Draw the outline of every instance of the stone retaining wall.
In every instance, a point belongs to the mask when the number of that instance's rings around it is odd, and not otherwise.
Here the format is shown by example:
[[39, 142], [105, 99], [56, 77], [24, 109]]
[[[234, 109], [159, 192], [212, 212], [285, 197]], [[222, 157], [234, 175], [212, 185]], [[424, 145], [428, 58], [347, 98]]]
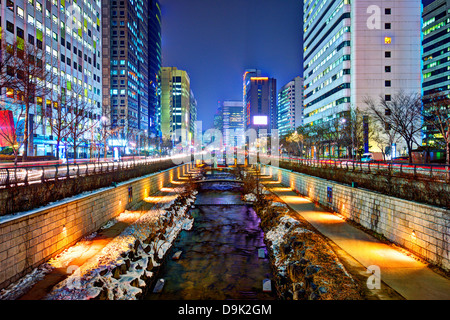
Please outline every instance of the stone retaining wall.
[[157, 192], [177, 178], [186, 175], [191, 165], [187, 164], [178, 167], [117, 184], [117, 186], [105, 188], [60, 201], [42, 208], [36, 209], [26, 212], [0, 218], [0, 290], [29, 272], [34, 268], [48, 260], [76, 242], [83, 237], [99, 229], [104, 223], [137, 204], [146, 197]]
[[344, 185], [331, 181], [271, 166], [261, 165], [261, 175], [271, 175], [274, 179], [327, 208], [342, 215], [347, 219], [355, 222], [383, 236], [387, 239], [407, 249], [422, 258], [446, 271], [450, 271], [450, 256], [449, 252], [450, 246], [450, 211], [445, 209], [392, 197], [371, 191]]

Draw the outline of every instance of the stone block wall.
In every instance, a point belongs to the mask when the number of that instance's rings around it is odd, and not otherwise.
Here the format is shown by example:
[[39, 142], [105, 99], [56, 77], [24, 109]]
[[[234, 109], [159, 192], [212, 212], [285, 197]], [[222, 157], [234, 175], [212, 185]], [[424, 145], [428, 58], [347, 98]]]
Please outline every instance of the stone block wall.
[[289, 187], [308, 198], [358, 224], [383, 236], [394, 243], [403, 247], [429, 262], [445, 270], [450, 272], [450, 211], [446, 209], [414, 202], [393, 197], [367, 190], [344, 185], [339, 183], [271, 166], [261, 165], [261, 173], [265, 175], [272, 175], [272, 178]]
[[[71, 197], [47, 206], [29, 211], [8, 216], [0, 217], [0, 289], [4, 288], [38, 266], [56, 255], [85, 236], [97, 230], [109, 220], [137, 204], [145, 198], [157, 192], [174, 180], [187, 175], [190, 165], [186, 164], [178, 167], [120, 183], [115, 187], [109, 187]], [[129, 197], [130, 187], [132, 197]]]

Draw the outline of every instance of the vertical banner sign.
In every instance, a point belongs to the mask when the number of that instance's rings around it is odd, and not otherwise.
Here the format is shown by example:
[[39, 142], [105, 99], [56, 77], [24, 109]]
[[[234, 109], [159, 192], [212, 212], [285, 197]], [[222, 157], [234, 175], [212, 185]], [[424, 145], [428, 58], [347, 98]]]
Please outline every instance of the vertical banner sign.
[[132, 187], [129, 187], [128, 190], [128, 203], [131, 203], [133, 200], [133, 192]]
[[0, 113], [0, 147], [11, 147], [17, 144], [17, 142], [15, 138], [15, 132], [13, 115], [12, 111], [8, 110], [1, 110]]
[[332, 204], [330, 203], [332, 203], [332, 196], [333, 190], [332, 192], [332, 187], [327, 187], [327, 199], [328, 203]]
[[369, 123], [368, 116], [364, 116], [363, 118], [363, 122], [364, 146], [364, 153], [368, 153], [369, 151]]

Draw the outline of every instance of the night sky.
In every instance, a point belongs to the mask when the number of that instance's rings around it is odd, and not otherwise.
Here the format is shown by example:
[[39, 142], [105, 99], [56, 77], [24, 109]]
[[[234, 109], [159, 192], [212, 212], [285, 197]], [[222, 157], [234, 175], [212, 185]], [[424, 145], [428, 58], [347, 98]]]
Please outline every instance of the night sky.
[[[295, 77], [302, 74], [302, 1], [298, 0], [160, 0], [162, 11], [162, 34], [163, 66], [173, 66], [188, 72], [191, 78], [191, 86], [198, 102], [198, 118], [202, 121], [204, 130], [212, 126], [213, 120], [219, 101], [226, 100], [242, 100], [242, 76], [246, 68], [260, 68], [264, 75], [277, 78], [277, 89]], [[425, 5], [434, 0], [423, 0]]]

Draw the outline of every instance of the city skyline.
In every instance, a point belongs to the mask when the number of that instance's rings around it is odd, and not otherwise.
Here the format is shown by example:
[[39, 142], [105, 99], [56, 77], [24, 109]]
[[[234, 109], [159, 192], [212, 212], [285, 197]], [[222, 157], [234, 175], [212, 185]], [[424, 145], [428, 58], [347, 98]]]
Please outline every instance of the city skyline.
[[[215, 109], [219, 102], [225, 100], [236, 100], [241, 98], [241, 85], [242, 75], [246, 69], [258, 68], [267, 76], [277, 78], [279, 86], [283, 83], [287, 83], [297, 76], [303, 77], [302, 61], [303, 57], [302, 20], [302, 1], [286, 0], [280, 4], [277, 0], [248, 1], [244, 4], [237, 0], [232, 0], [222, 4], [215, 1], [209, 1], [205, 3], [201, 0], [186, 1], [178, 0], [161, 0], [162, 18], [162, 45], [163, 65], [183, 68], [191, 74], [199, 108], [199, 120], [204, 122], [203, 128], [212, 127]], [[267, 21], [264, 27], [268, 29], [273, 26], [269, 42], [274, 43], [279, 43], [283, 40], [276, 39], [276, 35], [282, 35], [288, 46], [283, 48], [283, 53], [279, 53], [275, 50], [268, 52], [258, 45], [251, 49], [252, 37], [256, 32], [256, 27], [248, 28], [246, 33], [239, 32], [239, 27], [245, 28], [254, 25], [252, 22], [257, 21], [259, 17], [265, 17]], [[216, 81], [214, 87], [210, 84], [207, 77], [208, 71], [212, 64], [212, 71], [222, 71], [220, 81]], [[197, 61], [195, 58], [200, 49], [196, 44], [212, 42], [207, 47], [205, 55]], [[217, 32], [230, 42], [218, 43], [210, 36]], [[232, 48], [237, 48], [234, 59], [220, 61], [221, 57], [227, 58], [227, 54], [233, 53]], [[421, 0], [422, 4], [426, 6], [436, 0]], [[230, 21], [234, 24], [228, 23], [224, 27], [223, 21]], [[251, 17], [250, 10], [255, 10], [255, 15]], [[214, 65], [215, 62], [222, 62], [222, 66]], [[271, 56], [276, 58], [273, 60], [266, 58]], [[205, 24], [209, 28], [202, 28]], [[176, 30], [183, 30], [182, 34]], [[220, 16], [214, 15], [220, 12]], [[285, 34], [279, 31], [284, 30]]]
[[[225, 2], [194, 0], [189, 2], [177, 0], [161, 0], [163, 26], [162, 31], [163, 66], [174, 66], [188, 71], [192, 79], [192, 85], [198, 101], [198, 110], [199, 120], [203, 121], [203, 129], [212, 127], [214, 114], [220, 100], [242, 100], [242, 76], [246, 69], [260, 69], [263, 75], [276, 78], [279, 84], [288, 82], [297, 76], [302, 76], [302, 62], [301, 23], [302, 9], [301, 2], [294, 0], [277, 1], [273, 0], [258, 1], [254, 0], [244, 2], [235, 0]], [[215, 81], [210, 81], [213, 76]]]

